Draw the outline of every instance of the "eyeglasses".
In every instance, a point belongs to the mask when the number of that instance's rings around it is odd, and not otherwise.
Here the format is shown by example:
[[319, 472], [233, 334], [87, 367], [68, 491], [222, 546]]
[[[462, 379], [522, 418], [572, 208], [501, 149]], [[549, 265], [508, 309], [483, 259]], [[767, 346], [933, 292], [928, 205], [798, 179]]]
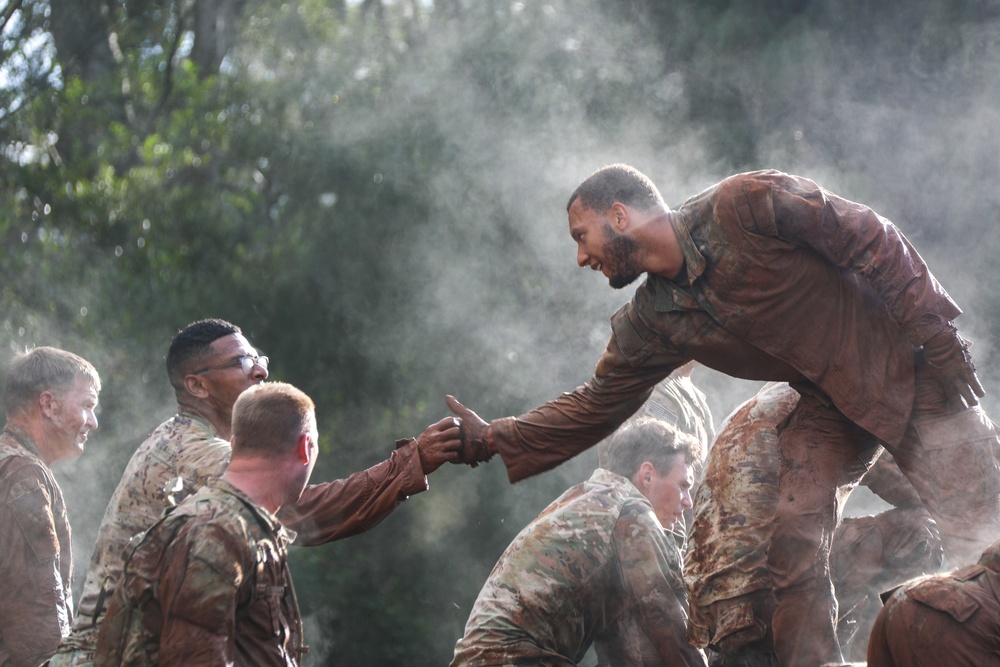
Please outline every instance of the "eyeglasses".
[[242, 355], [226, 363], [218, 366], [206, 368], [191, 373], [196, 375], [212, 371], [236, 366], [240, 367], [244, 374], [251, 375], [255, 367], [259, 366], [266, 371], [268, 367], [269, 359], [267, 356], [260, 356]]

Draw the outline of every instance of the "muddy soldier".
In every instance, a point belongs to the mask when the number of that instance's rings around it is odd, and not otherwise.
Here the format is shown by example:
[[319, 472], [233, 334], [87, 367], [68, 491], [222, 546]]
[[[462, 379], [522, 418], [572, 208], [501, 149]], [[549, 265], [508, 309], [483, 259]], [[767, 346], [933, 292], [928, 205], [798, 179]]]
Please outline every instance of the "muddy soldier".
[[70, 352], [50, 347], [39, 347], [15, 356], [8, 369], [2, 400], [6, 421], [0, 440], [0, 618], [0, 665], [15, 667], [34, 667], [48, 660], [69, 630], [72, 617], [72, 569], [71, 536], [63, 495], [49, 467], [56, 461], [81, 456], [90, 431], [99, 427], [95, 412], [101, 387], [99, 375], [89, 362]]
[[[148, 528], [168, 508], [225, 471], [230, 455], [231, 418], [234, 402], [248, 388], [263, 383], [267, 376], [268, 358], [259, 355], [236, 325], [216, 319], [194, 321], [175, 335], [167, 353], [166, 368], [177, 399], [178, 414], [160, 425], [136, 450], [108, 506], [98, 534], [71, 635], [62, 644], [53, 660], [53, 667], [90, 665], [106, 602], [122, 572], [122, 552], [133, 535]], [[388, 460], [343, 479], [309, 486], [296, 502], [282, 509], [281, 521], [298, 534], [296, 545], [315, 545], [355, 535], [375, 526], [407, 498], [428, 489], [426, 475], [453, 458], [458, 430], [451, 417], [430, 426], [416, 439], [400, 440]]]
[[[836, 612], [828, 566], [839, 484], [852, 485], [865, 466], [851, 463], [875, 455], [877, 439], [885, 444], [939, 525], [949, 560], [961, 563], [1000, 535], [1000, 478], [994, 453], [998, 443], [995, 428], [977, 404], [983, 392], [964, 341], [952, 322], [961, 312], [899, 229], [868, 207], [843, 199], [807, 179], [769, 170], [731, 176], [670, 211], [652, 181], [631, 167], [613, 164], [588, 177], [572, 194], [567, 209], [579, 265], [601, 271], [617, 289], [646, 273], [646, 281], [612, 320], [612, 338], [589, 383], [522, 415], [485, 422], [449, 397], [453, 410], [463, 419], [467, 443], [462, 460], [486, 460], [499, 452], [512, 482], [549, 469], [601, 440], [641, 405], [653, 385], [690, 359], [742, 379], [788, 381], [802, 396], [779, 434], [777, 445], [784, 464], [768, 564], [777, 604], [773, 623], [776, 651], [785, 667], [807, 667], [843, 660], [835, 629]], [[817, 433], [837, 431], [844, 437], [811, 447]]]
[[985, 550], [975, 565], [960, 568], [952, 572], [919, 579], [903, 586], [890, 597], [879, 614], [872, 632], [868, 649], [868, 666], [874, 667], [997, 667], [1000, 663], [1000, 542], [996, 542]]
[[575, 665], [583, 658], [595, 636], [599, 651], [613, 665], [642, 665], [641, 640], [648, 640], [656, 652], [657, 665], [705, 665], [703, 656], [686, 642], [686, 618], [680, 554], [676, 543], [667, 531], [691, 505], [692, 465], [701, 453], [696, 442], [676, 433], [665, 423], [646, 417], [623, 427], [609, 442], [607, 468], [598, 468], [588, 481], [570, 488], [518, 534], [498, 561], [475, 602], [462, 639], [457, 644], [451, 667], [483, 667], [522, 664], [556, 667]]
[[[714, 420], [705, 395], [692, 381], [691, 376], [698, 363], [691, 361], [678, 368], [654, 387], [652, 393], [640, 409], [631, 416], [630, 421], [649, 416], [665, 422], [679, 432], [695, 439], [699, 444], [702, 452], [706, 452], [715, 438]], [[674, 529], [682, 538], [694, 517], [689, 508]], [[603, 467], [606, 458], [609, 439], [605, 439], [597, 445], [599, 464]], [[700, 462], [694, 466], [695, 481], [691, 492], [693, 496], [701, 480], [703, 471]]]
[[[792, 412], [800, 396], [785, 383], [769, 383], [727, 417], [707, 458], [704, 479], [694, 498], [694, 521], [690, 529], [684, 569], [689, 601], [689, 638], [694, 645], [712, 649], [709, 664], [715, 667], [777, 667], [770, 624], [774, 606], [766, 558], [778, 497], [778, 482], [781, 464], [776, 445], [778, 425]], [[876, 593], [918, 575], [936, 572], [941, 566], [942, 555], [937, 528], [890, 456], [881, 456], [861, 482], [895, 508], [874, 515], [845, 519], [833, 537], [831, 567], [838, 606], [838, 638], [863, 660], [869, 632], [881, 604]]]
[[275, 515], [283, 504], [295, 502], [306, 486], [319, 452], [314, 402], [298, 389], [283, 383], [270, 383], [250, 388], [238, 398], [233, 409], [231, 461], [221, 479], [214, 479], [153, 526], [128, 556], [98, 636], [94, 667], [149, 667], [155, 665], [206, 667], [238, 664], [266, 667], [295, 667], [302, 647], [301, 620], [287, 566], [288, 536]]

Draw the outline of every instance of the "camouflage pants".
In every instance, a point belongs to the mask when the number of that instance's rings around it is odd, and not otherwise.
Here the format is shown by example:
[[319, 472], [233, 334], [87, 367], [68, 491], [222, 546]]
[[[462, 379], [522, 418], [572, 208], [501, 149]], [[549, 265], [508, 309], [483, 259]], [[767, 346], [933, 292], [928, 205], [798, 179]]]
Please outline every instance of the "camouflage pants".
[[[778, 442], [782, 460], [779, 501], [767, 560], [777, 607], [773, 619], [775, 650], [783, 667], [812, 667], [828, 662], [844, 662], [836, 631], [838, 612], [830, 569], [830, 554], [834, 532], [845, 500], [881, 451], [877, 440], [841, 414], [822, 393], [809, 386], [797, 387], [804, 395], [780, 429]], [[946, 554], [952, 564], [972, 563], [1000, 532], [1000, 471], [997, 460], [1000, 444], [996, 427], [979, 408], [957, 408], [928, 369], [918, 366], [915, 403], [910, 427], [900, 445], [888, 448], [939, 527]]]
[[[837, 633], [840, 644], [847, 646], [855, 636], [859, 639], [851, 658], [863, 660], [869, 634], [881, 605], [878, 593], [920, 575], [938, 571], [942, 561], [941, 547], [935, 524], [924, 508], [896, 508], [874, 515], [845, 519], [835, 532], [831, 554], [831, 573], [839, 609]], [[692, 609], [692, 617], [697, 614], [711, 627], [730, 630], [717, 644], [709, 661], [710, 667], [777, 667], [771, 628], [774, 604], [769, 588], [714, 603], [706, 608]]]
[[79, 631], [74, 631], [69, 637], [64, 639], [55, 655], [50, 659], [49, 667], [92, 667], [98, 629], [97, 627]]

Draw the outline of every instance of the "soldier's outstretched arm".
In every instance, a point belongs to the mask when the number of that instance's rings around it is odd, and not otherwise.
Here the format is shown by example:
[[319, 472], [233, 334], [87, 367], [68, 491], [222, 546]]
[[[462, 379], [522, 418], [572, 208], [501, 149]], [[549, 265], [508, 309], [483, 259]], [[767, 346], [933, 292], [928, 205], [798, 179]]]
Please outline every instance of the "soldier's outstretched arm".
[[460, 422], [452, 417], [446, 417], [428, 427], [412, 441], [419, 454], [424, 474], [430, 474], [436, 470], [445, 463], [460, 463], [462, 446]]
[[454, 419], [449, 417], [427, 427], [418, 437], [399, 440], [389, 458], [365, 470], [357, 472], [346, 478], [308, 486], [295, 504], [283, 506], [277, 517], [286, 526], [297, 533], [296, 545], [313, 546], [359, 534], [376, 526], [408, 497], [428, 489], [426, 475], [446, 462], [455, 460], [460, 443], [458, 426]]

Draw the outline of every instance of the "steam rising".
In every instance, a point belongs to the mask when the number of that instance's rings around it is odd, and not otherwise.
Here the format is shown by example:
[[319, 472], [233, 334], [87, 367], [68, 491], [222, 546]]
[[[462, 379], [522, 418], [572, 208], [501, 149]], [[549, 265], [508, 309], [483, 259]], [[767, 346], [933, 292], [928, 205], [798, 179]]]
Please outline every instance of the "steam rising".
[[[974, 342], [988, 412], [996, 416], [1000, 382], [992, 333], [999, 315], [993, 258], [1000, 249], [1000, 110], [998, 19], [990, 16], [945, 39], [928, 22], [922, 41], [912, 45], [887, 33], [883, 48], [910, 57], [881, 59], [816, 22], [799, 20], [765, 53], [749, 51], [742, 60], [712, 61], [710, 45], [695, 43], [689, 60], [670, 61], [650, 26], [622, 23], [602, 13], [597, 2], [498, 5], [495, 16], [474, 2], [463, 21], [429, 21], [421, 45], [403, 56], [408, 69], [397, 79], [378, 81], [377, 68], [358, 65], [349, 85], [384, 87], [378, 106], [351, 106], [336, 53], [300, 54], [294, 65], [316, 69], [304, 104], [338, 104], [337, 121], [322, 137], [329, 151], [344, 153], [388, 128], [412, 127], [413, 135], [440, 134], [434, 169], [385, 154], [366, 166], [378, 184], [422, 193], [427, 213], [415, 234], [393, 242], [417, 263], [421, 300], [412, 309], [427, 318], [393, 331], [385, 349], [414, 336], [439, 341], [446, 367], [434, 381], [440, 393], [450, 392], [488, 419], [522, 412], [588, 380], [610, 334], [609, 318], [632, 292], [610, 290], [603, 276], [577, 267], [565, 215], [566, 198], [579, 181], [607, 162], [628, 162], [650, 175], [672, 207], [733, 171], [769, 167], [807, 176], [838, 194], [870, 205], [903, 229], [965, 313], [957, 324]], [[93, 341], [62, 341], [58, 319], [37, 322], [28, 335], [6, 326], [0, 333], [8, 351], [25, 344], [62, 344], [104, 368], [107, 360], [134, 353], [133, 376], [104, 378], [102, 427], [92, 434], [84, 459], [57, 465], [56, 472], [72, 511], [78, 592], [99, 522], [125, 462], [111, 464], [102, 450], [129, 451], [175, 409], [160, 357], [148, 358], [148, 348], [102, 350], [102, 323], [93, 324]], [[471, 470], [449, 467], [433, 475], [430, 492], [411, 501], [380, 528], [454, 555], [468, 554], [463, 593], [434, 646], [458, 639], [473, 598], [499, 553], [462, 541], [461, 527], [473, 524], [479, 502], [507, 508], [495, 542], [503, 545], [561, 490], [587, 477], [597, 460], [590, 451], [552, 472], [511, 487], [499, 461]], [[728, 163], [715, 148], [734, 129], [700, 116], [692, 91], [705, 88], [706, 80], [729, 89], [742, 105], [757, 141], [750, 160]], [[708, 396], [717, 424], [760, 386], [700, 368], [692, 379]], [[328, 191], [319, 183], [313, 197], [334, 219], [349, 193]], [[164, 355], [172, 331], [155, 331], [145, 343]], [[680, 8], [677, 39], [700, 18]], [[904, 71], [884, 71], [886, 63], [906, 63]], [[85, 318], [87, 298], [80, 294], [78, 315]], [[366, 535], [347, 548], [365, 549]], [[297, 326], [324, 328], [321, 320]]]

